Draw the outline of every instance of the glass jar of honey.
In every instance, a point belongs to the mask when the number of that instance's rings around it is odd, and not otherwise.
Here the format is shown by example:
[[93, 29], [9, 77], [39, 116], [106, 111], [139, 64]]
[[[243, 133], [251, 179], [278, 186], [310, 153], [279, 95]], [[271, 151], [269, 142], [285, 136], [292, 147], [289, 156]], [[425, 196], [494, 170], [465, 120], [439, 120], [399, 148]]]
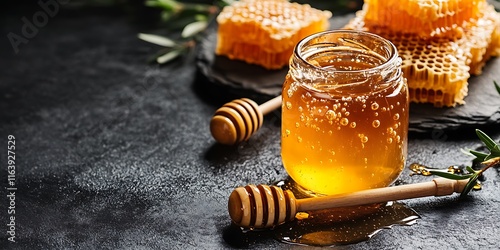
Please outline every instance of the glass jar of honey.
[[409, 109], [408, 88], [401, 70], [401, 60], [394, 45], [389, 41], [377, 35], [358, 31], [338, 30], [313, 34], [298, 43], [290, 60], [290, 67], [282, 89], [282, 158], [285, 169], [292, 179], [303, 189], [315, 194], [331, 195], [387, 186], [394, 182], [404, 168], [407, 150], [408, 116]]

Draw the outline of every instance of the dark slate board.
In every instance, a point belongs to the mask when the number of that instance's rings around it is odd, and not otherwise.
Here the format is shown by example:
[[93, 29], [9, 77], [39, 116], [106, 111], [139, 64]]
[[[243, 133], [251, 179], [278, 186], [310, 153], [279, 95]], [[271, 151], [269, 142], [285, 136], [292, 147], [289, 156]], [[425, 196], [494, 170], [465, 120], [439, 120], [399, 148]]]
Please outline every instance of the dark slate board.
[[[431, 133], [449, 131], [454, 131], [467, 128], [480, 128], [500, 123], [500, 95], [494, 90], [493, 79], [500, 83], [500, 58], [493, 58], [487, 64], [481, 76], [471, 77], [469, 81], [469, 92], [465, 100], [467, 104], [451, 108], [436, 108], [429, 104], [411, 104], [410, 113], [410, 131], [417, 133]], [[281, 87], [288, 68], [284, 68], [280, 70], [267, 70], [259, 66], [247, 64], [241, 61], [230, 60], [225, 57], [214, 55], [215, 47], [217, 26], [214, 22], [208, 29], [205, 38], [200, 42], [197, 57], [197, 65], [199, 70], [211, 83], [228, 88], [240, 95], [253, 96], [257, 95], [273, 97], [281, 94]], [[343, 27], [354, 15], [350, 14], [331, 18], [331, 29]]]

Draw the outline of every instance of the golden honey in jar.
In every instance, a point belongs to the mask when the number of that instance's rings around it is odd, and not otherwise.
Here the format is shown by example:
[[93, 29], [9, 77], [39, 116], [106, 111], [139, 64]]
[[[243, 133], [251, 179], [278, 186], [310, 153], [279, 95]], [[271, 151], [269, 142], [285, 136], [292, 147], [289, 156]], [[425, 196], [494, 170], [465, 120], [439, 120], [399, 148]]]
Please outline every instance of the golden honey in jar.
[[290, 60], [290, 68], [283, 86], [282, 95], [282, 158], [285, 169], [292, 179], [302, 188], [314, 194], [324, 194], [329, 195], [387, 186], [394, 182], [404, 168], [407, 150], [408, 116], [409, 106], [407, 85], [401, 70], [401, 60], [398, 55], [396, 47], [389, 41], [379, 36], [369, 33], [357, 31], [339, 30], [313, 34], [298, 43]]

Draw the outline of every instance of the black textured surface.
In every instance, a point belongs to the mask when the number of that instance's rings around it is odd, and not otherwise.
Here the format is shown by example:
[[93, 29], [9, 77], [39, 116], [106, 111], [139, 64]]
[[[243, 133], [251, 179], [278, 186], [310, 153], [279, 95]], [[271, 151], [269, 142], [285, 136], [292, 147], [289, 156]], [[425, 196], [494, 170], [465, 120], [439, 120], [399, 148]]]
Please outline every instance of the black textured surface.
[[[279, 111], [268, 115], [261, 130], [246, 143], [233, 148], [215, 144], [208, 130], [208, 123], [214, 111], [223, 103], [236, 97], [197, 78], [193, 54], [163, 67], [145, 64], [146, 58], [159, 48], [137, 40], [136, 33], [147, 31], [137, 26], [121, 15], [90, 11], [80, 12], [66, 10], [50, 20], [29, 43], [19, 46], [19, 53], [15, 55], [5, 36], [10, 32], [21, 32], [21, 16], [31, 17], [32, 11], [6, 14], [1, 17], [0, 84], [0, 180], [0, 213], [1, 249], [227, 249], [235, 247], [246, 247], [258, 249], [303, 248], [284, 244], [267, 237], [249, 237], [246, 242], [225, 241], [233, 237], [226, 209], [227, 198], [234, 187], [251, 183], [270, 183], [287, 177], [280, 160]], [[499, 249], [500, 188], [498, 169], [490, 169], [482, 191], [472, 193], [466, 200], [458, 201], [457, 197], [425, 198], [406, 202], [422, 216], [416, 225], [384, 230], [367, 242], [346, 246], [341, 249]], [[471, 128], [453, 134], [440, 130], [410, 138], [408, 162], [417, 162], [437, 167], [469, 163], [471, 158], [459, 152], [463, 148], [482, 149]], [[16, 244], [7, 241], [7, 138], [10, 133], [16, 137]], [[429, 180], [423, 177], [410, 177], [406, 169], [400, 179], [401, 184]], [[498, 123], [485, 130], [499, 141]]]

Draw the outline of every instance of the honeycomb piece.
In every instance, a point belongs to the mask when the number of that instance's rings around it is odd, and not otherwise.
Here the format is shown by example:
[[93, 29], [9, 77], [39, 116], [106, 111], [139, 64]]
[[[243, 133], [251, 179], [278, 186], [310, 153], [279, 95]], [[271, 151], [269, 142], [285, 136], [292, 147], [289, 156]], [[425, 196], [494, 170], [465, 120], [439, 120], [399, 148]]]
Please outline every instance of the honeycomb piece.
[[260, 65], [268, 69], [278, 69], [288, 64], [289, 59], [292, 54], [295, 44], [308, 35], [328, 29], [329, 25], [328, 19], [332, 16], [331, 12], [318, 10], [306, 4], [291, 3], [285, 0], [245, 0], [238, 1], [229, 6], [224, 7], [217, 19], [219, 25], [217, 37], [216, 55], [224, 55], [232, 59], [242, 60], [248, 63]]
[[364, 6], [366, 13], [364, 18], [367, 25], [372, 28], [376, 27], [389, 29], [395, 32], [402, 32], [415, 34], [424, 38], [439, 37], [456, 38], [461, 36], [464, 31], [462, 27], [463, 23], [479, 18], [484, 5], [486, 5], [486, 0], [408, 0], [404, 1], [394, 0], [365, 0]]
[[366, 14], [364, 10], [358, 12], [355, 18], [343, 28], [349, 29], [364, 30], [378, 34], [388, 39], [395, 44], [403, 61], [402, 70], [408, 81], [410, 93], [410, 101], [420, 103], [431, 103], [438, 107], [447, 106], [451, 107], [463, 103], [468, 91], [468, 80], [471, 74], [480, 74], [485, 62], [492, 56], [500, 55], [500, 14], [496, 12], [492, 6], [484, 5], [482, 16], [475, 22], [469, 22], [463, 26], [464, 32], [462, 38], [450, 39], [442, 37], [435, 37], [431, 39], [426, 39], [414, 34], [396, 32], [386, 29], [366, 25], [364, 18]]
[[492, 6], [488, 6], [484, 12], [484, 16], [475, 23], [467, 23], [464, 28], [466, 32], [466, 37], [457, 41], [460, 47], [466, 48], [467, 57], [470, 62], [469, 64], [470, 68], [470, 73], [474, 75], [480, 75], [485, 64], [492, 56], [498, 56], [500, 53], [500, 14], [496, 12]]

